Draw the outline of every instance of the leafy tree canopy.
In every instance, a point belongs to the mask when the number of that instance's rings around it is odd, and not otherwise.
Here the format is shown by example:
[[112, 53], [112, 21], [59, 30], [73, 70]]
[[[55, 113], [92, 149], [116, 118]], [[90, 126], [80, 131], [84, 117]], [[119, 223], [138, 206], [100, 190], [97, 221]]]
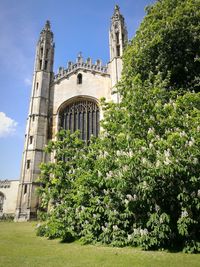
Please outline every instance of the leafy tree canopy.
[[169, 88], [179, 89], [181, 88], [199, 91], [200, 89], [200, 22], [200, 0], [160, 0], [153, 5], [147, 8], [147, 14], [140, 27], [124, 55], [124, 75], [127, 79], [138, 74], [140, 74], [143, 81], [149, 77], [149, 73], [151, 72], [155, 75], [161, 72], [163, 80], [164, 79], [169, 76]]

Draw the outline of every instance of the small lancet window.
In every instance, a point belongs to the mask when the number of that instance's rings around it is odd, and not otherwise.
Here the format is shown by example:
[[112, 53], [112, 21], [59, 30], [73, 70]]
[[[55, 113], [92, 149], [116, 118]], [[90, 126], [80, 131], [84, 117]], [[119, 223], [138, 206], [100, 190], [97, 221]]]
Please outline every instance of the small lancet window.
[[30, 136], [29, 139], [29, 144], [32, 144], [33, 142], [33, 136]]
[[24, 187], [24, 194], [28, 193], [27, 192], [27, 184], [25, 184]]
[[82, 74], [80, 72], [77, 76], [77, 84], [82, 84]]
[[117, 57], [120, 57], [120, 46], [118, 44], [117, 49]]
[[27, 160], [27, 169], [31, 168], [30, 167], [30, 160]]
[[119, 43], [119, 32], [116, 32], [116, 41], [118, 45]]
[[42, 68], [42, 60], [40, 60], [40, 66], [39, 67], [41, 71]]
[[36, 89], [38, 89], [39, 85], [38, 81], [36, 84]]
[[124, 34], [122, 34], [122, 43], [124, 44], [125, 39], [124, 38]]
[[45, 68], [43, 69], [47, 70], [48, 61], [46, 59], [45, 64]]
[[43, 47], [41, 47], [40, 54], [42, 58], [43, 55]]
[[49, 53], [49, 49], [46, 49], [46, 58], [47, 58]]

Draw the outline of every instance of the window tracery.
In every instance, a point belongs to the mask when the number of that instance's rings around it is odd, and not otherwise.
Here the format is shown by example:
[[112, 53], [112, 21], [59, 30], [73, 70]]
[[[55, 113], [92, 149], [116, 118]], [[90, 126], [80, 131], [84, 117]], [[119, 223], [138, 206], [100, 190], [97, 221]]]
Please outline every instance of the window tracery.
[[78, 130], [80, 131], [80, 138], [88, 142], [91, 136], [92, 135], [97, 137], [99, 133], [99, 108], [95, 101], [90, 100], [86, 99], [80, 100], [78, 99], [76, 100], [65, 107], [60, 114], [60, 118], [61, 128], [68, 130], [71, 130], [71, 132]]

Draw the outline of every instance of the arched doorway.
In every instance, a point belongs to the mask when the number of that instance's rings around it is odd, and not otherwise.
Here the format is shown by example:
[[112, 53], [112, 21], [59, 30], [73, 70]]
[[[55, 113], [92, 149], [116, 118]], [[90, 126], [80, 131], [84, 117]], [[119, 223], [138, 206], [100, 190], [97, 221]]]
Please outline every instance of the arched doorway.
[[71, 130], [71, 132], [73, 132], [77, 130], [80, 130], [80, 138], [88, 142], [91, 136], [92, 135], [97, 137], [99, 133], [99, 129], [100, 127], [99, 123], [100, 119], [99, 108], [97, 102], [92, 99], [83, 97], [79, 98], [76, 98], [69, 102], [61, 108], [59, 113], [60, 121], [60, 128], [62, 129]]

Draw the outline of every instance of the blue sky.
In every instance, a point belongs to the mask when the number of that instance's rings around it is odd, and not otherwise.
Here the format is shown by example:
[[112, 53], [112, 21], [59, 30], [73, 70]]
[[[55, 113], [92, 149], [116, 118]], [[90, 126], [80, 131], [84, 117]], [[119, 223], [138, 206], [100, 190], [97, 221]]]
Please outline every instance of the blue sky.
[[77, 55], [80, 50], [83, 54], [83, 58], [92, 57], [93, 61], [97, 59], [102, 59], [105, 64], [109, 61], [108, 30], [115, 4], [119, 5], [122, 13], [125, 18], [130, 40], [133, 36], [145, 14], [144, 7], [156, 1], [154, 0], [118, 0], [117, 2], [113, 0], [59, 0], [55, 1], [51, 0], [0, 0], [0, 102], [0, 179], [18, 179], [20, 175], [20, 167], [24, 142], [25, 127], [31, 90], [31, 85], [36, 44], [41, 30], [48, 18], [51, 21], [52, 29], [54, 33], [55, 47], [55, 54], [54, 71], [57, 72], [58, 66], [64, 66], [65, 68], [68, 61], [75, 61]]

